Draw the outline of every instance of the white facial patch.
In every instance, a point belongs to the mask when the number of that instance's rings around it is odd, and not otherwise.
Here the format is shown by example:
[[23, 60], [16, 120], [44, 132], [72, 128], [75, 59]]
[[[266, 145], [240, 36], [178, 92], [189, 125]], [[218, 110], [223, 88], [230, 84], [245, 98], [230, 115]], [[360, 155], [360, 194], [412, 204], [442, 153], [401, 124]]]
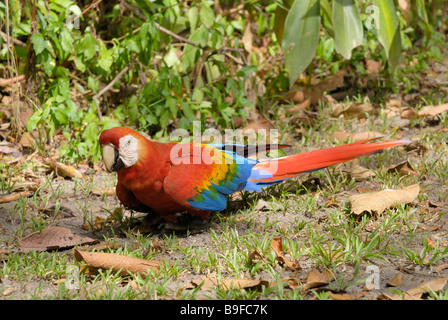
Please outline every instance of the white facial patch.
[[130, 135], [129, 135], [122, 137], [119, 141], [119, 152], [121, 160], [122, 160], [125, 167], [130, 167], [137, 163], [138, 159], [138, 140], [134, 137]]

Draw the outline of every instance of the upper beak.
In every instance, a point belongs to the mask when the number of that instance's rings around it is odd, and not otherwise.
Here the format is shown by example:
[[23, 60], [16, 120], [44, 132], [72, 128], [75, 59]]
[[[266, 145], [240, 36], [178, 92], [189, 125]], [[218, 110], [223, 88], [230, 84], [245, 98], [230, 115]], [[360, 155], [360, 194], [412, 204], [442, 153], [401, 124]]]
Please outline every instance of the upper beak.
[[118, 149], [116, 148], [112, 145], [108, 144], [109, 145], [104, 145], [102, 146], [103, 152], [103, 161], [108, 172], [117, 171], [124, 167], [126, 167], [125, 166], [120, 156]]

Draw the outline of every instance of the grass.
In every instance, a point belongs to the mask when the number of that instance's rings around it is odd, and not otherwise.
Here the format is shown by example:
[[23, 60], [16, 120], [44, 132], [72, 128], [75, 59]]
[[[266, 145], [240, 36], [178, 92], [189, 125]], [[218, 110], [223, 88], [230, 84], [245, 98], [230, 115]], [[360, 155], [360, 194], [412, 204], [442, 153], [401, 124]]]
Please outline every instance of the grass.
[[[107, 269], [94, 274], [82, 272], [81, 263], [74, 260], [71, 251], [21, 253], [15, 249], [3, 255], [0, 264], [0, 298], [9, 299], [198, 299], [206, 298], [223, 299], [331, 299], [330, 292], [350, 293], [355, 297], [375, 297], [363, 289], [368, 265], [377, 265], [385, 278], [405, 268], [418, 278], [418, 270], [429, 272], [435, 267], [448, 262], [448, 240], [446, 234], [437, 229], [422, 230], [421, 225], [431, 226], [446, 223], [448, 165], [446, 147], [447, 132], [432, 134], [430, 128], [422, 127], [424, 120], [415, 120], [410, 134], [430, 149], [427, 154], [404, 153], [399, 148], [388, 150], [381, 154], [361, 159], [359, 164], [375, 171], [375, 176], [360, 182], [335, 167], [310, 174], [319, 184], [307, 184], [307, 177], [265, 189], [259, 194], [246, 193], [241, 195], [245, 205], [234, 210], [215, 214], [207, 230], [197, 233], [170, 233], [142, 235], [132, 233], [129, 213], [115, 217], [114, 223], [91, 233], [109, 242], [121, 243], [119, 247], [111, 252], [147, 259], [162, 259], [165, 263], [159, 273], [143, 277], [139, 275], [122, 276]], [[5, 223], [13, 225], [14, 233], [1, 239], [0, 248], [17, 248], [18, 240], [25, 235], [55, 224], [64, 225], [65, 221], [39, 214], [32, 208], [54, 202], [58, 208], [69, 204], [77, 214], [77, 227], [88, 221], [93, 226], [97, 215], [109, 216], [119, 204], [114, 196], [92, 197], [92, 189], [114, 186], [116, 178], [112, 175], [99, 178], [91, 174], [84, 180], [69, 181], [56, 179], [51, 175], [43, 175], [39, 186], [31, 197], [1, 205], [6, 217]], [[348, 214], [347, 198], [350, 193], [357, 193], [359, 188], [366, 188], [372, 191], [405, 186], [420, 182], [423, 190], [415, 204], [397, 206], [376, 217], [365, 215], [357, 219]], [[336, 121], [320, 116], [314, 128], [305, 128], [302, 137], [295, 146], [294, 153], [329, 146], [327, 137], [337, 130], [359, 130], [363, 128], [384, 132], [391, 126], [390, 119], [381, 116], [367, 118], [361, 128], [357, 119], [345, 122]], [[201, 286], [185, 289], [191, 280], [203, 277], [218, 279], [262, 279], [270, 284], [246, 289], [218, 287], [209, 290]], [[20, 181], [12, 179], [24, 170], [38, 171], [37, 164], [26, 163], [19, 165], [2, 165], [1, 193], [5, 194], [13, 191]], [[325, 289], [301, 290], [308, 274], [313, 268], [331, 271], [335, 278]], [[280, 266], [270, 245], [273, 239], [282, 236], [283, 252], [288, 259], [299, 261], [303, 271], [297, 273]], [[405, 175], [388, 172], [388, 168], [407, 159], [416, 171], [416, 175]], [[437, 292], [429, 292], [428, 299], [447, 299], [447, 289]], [[427, 206], [430, 199], [444, 204], [445, 208]], [[249, 255], [256, 250], [262, 257], [249, 263]], [[66, 284], [73, 280], [75, 270], [77, 289], [71, 289]], [[301, 284], [294, 288], [287, 284], [288, 279], [295, 279]], [[261, 199], [269, 205], [260, 210], [256, 206]], [[285, 133], [295, 131], [283, 123]], [[443, 126], [448, 120], [445, 115], [439, 118]], [[382, 290], [386, 290], [386, 279], [381, 278]], [[160, 247], [153, 244], [154, 238], [161, 242]], [[409, 279], [406, 285], [413, 286]]]

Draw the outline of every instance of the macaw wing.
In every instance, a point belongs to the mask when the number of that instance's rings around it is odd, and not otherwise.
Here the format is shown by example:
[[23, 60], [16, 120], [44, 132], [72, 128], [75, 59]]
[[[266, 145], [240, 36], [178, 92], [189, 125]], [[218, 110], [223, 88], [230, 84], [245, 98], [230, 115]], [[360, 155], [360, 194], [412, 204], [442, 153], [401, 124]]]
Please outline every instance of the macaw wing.
[[267, 152], [271, 150], [281, 149], [283, 148], [290, 147], [290, 145], [280, 144], [273, 144], [255, 145], [233, 144], [212, 144], [208, 145], [231, 154], [236, 154], [240, 156], [246, 157], [246, 158], [261, 152]]
[[[227, 198], [226, 196], [244, 188], [251, 174], [252, 168], [258, 161], [248, 159], [233, 153], [225, 152], [208, 145], [176, 144], [177, 151], [171, 153], [171, 167], [164, 181], [164, 190], [173, 200], [185, 206], [201, 210], [216, 211], [221, 211], [225, 209], [227, 204]], [[173, 158], [173, 154], [178, 156]], [[182, 150], [181, 154], [178, 153]]]

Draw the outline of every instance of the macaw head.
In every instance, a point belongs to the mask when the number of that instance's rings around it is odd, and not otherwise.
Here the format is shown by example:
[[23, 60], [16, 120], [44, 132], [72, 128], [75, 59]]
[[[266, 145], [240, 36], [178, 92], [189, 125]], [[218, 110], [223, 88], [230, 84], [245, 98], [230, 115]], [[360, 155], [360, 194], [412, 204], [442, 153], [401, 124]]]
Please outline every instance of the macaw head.
[[110, 172], [133, 166], [139, 161], [139, 146], [141, 145], [142, 139], [147, 140], [141, 134], [131, 129], [123, 127], [115, 127], [113, 128], [102, 131], [100, 135], [99, 142], [103, 151], [103, 161], [107, 170]]

